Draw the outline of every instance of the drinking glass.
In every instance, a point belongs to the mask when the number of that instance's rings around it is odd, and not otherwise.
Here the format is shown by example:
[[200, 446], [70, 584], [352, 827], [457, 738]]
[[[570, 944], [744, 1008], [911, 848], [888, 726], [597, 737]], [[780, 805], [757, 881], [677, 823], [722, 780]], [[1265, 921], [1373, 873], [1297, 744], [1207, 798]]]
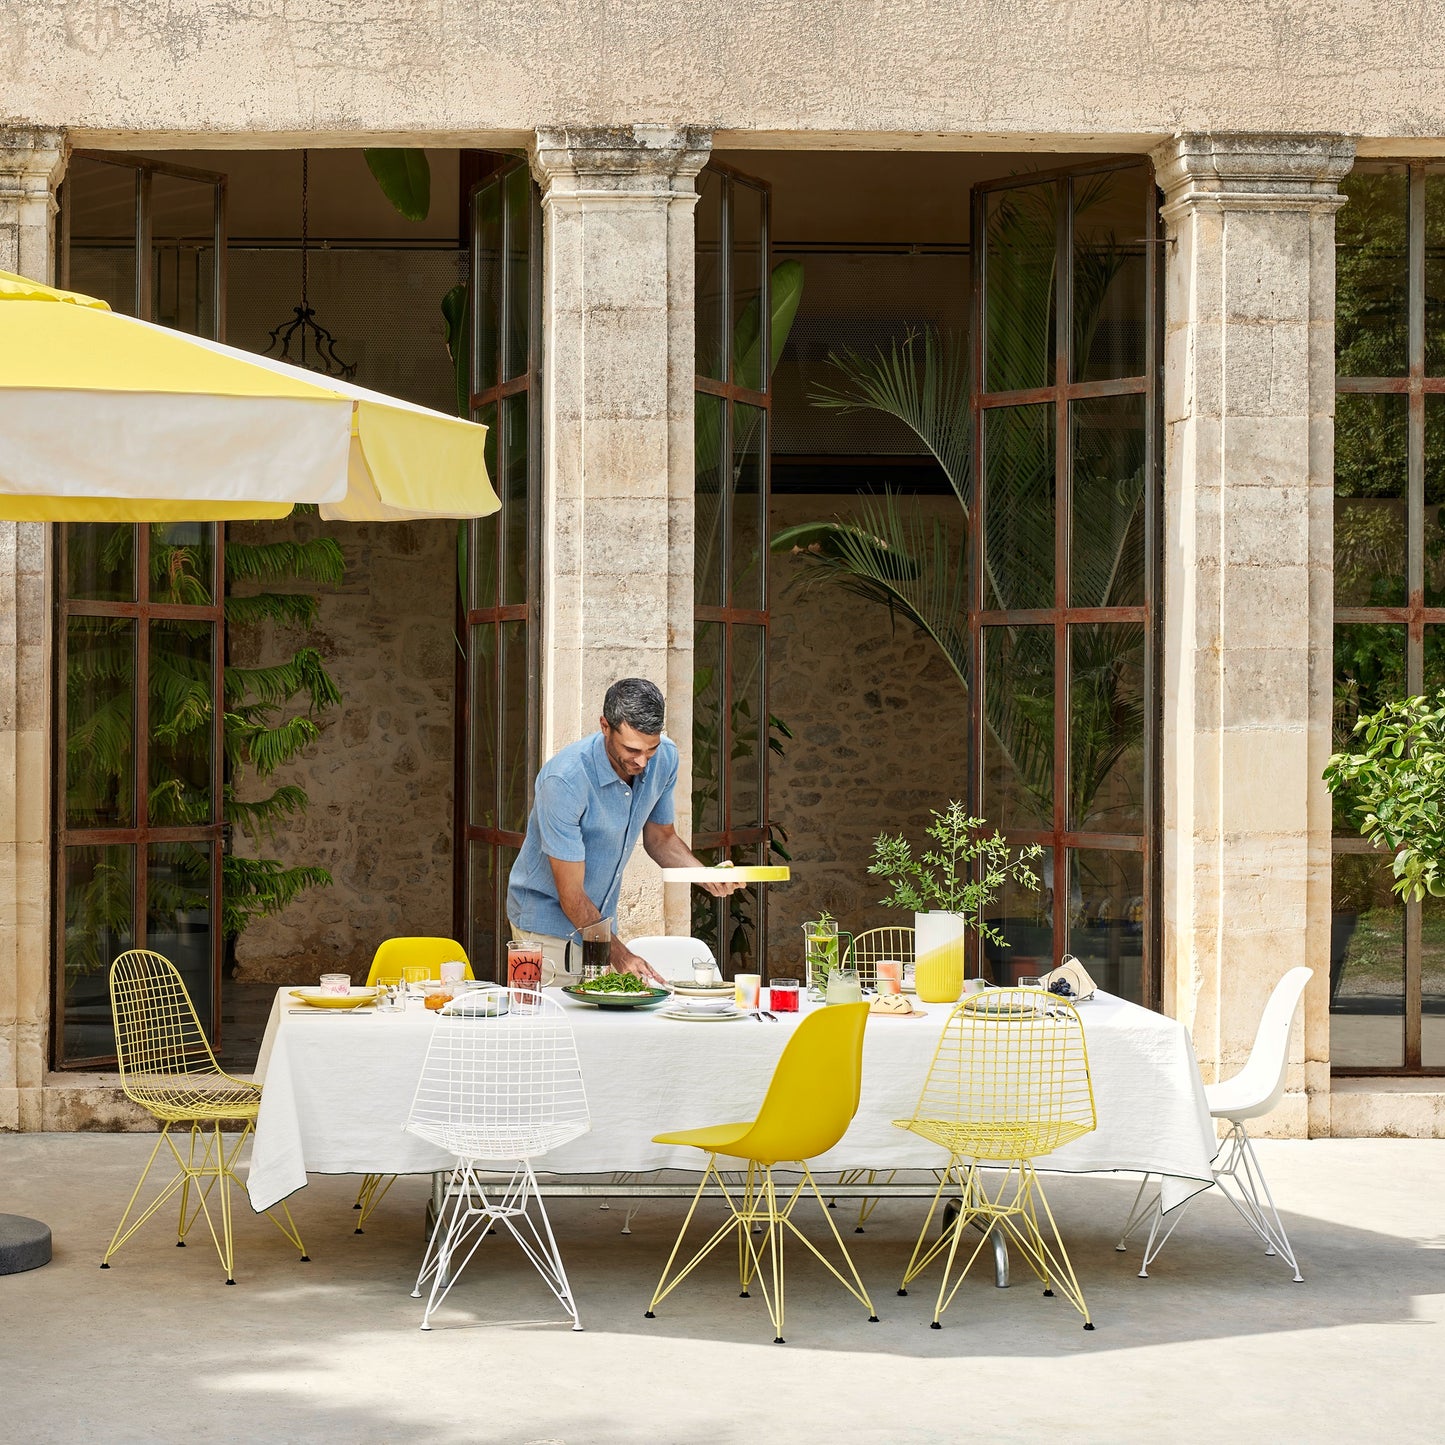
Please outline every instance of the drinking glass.
[[326, 973], [319, 976], [320, 992], [324, 994], [343, 996], [349, 993], [351, 982], [349, 974], [339, 973]]
[[514, 938], [507, 943], [507, 987], [512, 990], [540, 991], [543, 986], [543, 971], [544, 955], [540, 943], [528, 938]]
[[402, 964], [401, 973], [402, 981], [409, 986], [426, 982], [429, 974], [429, 969], [426, 964]]
[[876, 991], [880, 996], [901, 993], [902, 975], [902, 963], [896, 960], [880, 960], [876, 966], [875, 973]]
[[440, 979], [444, 984], [458, 985], [463, 981], [466, 969], [466, 964], [460, 960], [444, 961], [440, 965]]
[[769, 1008], [775, 1013], [798, 1013], [800, 1008], [800, 982], [795, 979], [779, 979], [772, 982], [769, 988]]
[[754, 973], [744, 974], [740, 973], [734, 976], [735, 994], [735, 1004], [739, 1009], [754, 1010], [759, 1007], [761, 987], [761, 975]]

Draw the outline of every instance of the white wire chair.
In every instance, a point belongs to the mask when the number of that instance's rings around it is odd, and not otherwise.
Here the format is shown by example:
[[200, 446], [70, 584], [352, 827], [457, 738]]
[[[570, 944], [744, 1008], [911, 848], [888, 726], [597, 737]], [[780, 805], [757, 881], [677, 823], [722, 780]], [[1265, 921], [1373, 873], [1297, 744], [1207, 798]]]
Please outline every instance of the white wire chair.
[[[590, 1131], [590, 1118], [573, 1032], [560, 1005], [536, 992], [512, 991], [509, 1013], [497, 1018], [439, 1014], [405, 1128], [455, 1155], [457, 1161], [411, 1296], [419, 1299], [424, 1282], [432, 1281], [421, 1329], [431, 1329], [430, 1319], [495, 1223], [506, 1227], [571, 1318], [573, 1330], [581, 1330], [576, 1306], [531, 1161]], [[510, 1178], [500, 1186], [484, 1177], [503, 1171], [478, 1168], [479, 1163], [510, 1165]]]
[[[1221, 1192], [1265, 1246], [1265, 1255], [1281, 1257], [1292, 1269], [1294, 1283], [1304, 1280], [1248, 1133], [1245, 1122], [1273, 1111], [1285, 1093], [1292, 1023], [1313, 970], [1302, 965], [1287, 972], [1275, 986], [1263, 1010], [1249, 1057], [1241, 1071], [1227, 1080], [1204, 1088], [1211, 1117], [1226, 1120], [1230, 1125], [1212, 1169], [1214, 1180]], [[1144, 1175], [1116, 1249], [1124, 1252], [1128, 1239], [1148, 1221], [1150, 1226], [1138, 1277], [1147, 1278], [1149, 1268], [1185, 1214], [1190, 1200], [1176, 1208], [1166, 1226], [1162, 1205], [1162, 1190], [1144, 1200], [1151, 1176]]]

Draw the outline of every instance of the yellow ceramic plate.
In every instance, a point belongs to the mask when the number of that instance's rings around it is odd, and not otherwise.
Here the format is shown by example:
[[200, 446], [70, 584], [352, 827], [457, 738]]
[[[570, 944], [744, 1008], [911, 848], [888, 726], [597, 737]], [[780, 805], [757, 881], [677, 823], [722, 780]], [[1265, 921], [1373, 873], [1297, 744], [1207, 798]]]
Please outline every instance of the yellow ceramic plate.
[[323, 993], [318, 987], [291, 989], [291, 996], [308, 1005], [321, 1008], [355, 1009], [374, 1003], [376, 992], [375, 988], [353, 987], [347, 995]]

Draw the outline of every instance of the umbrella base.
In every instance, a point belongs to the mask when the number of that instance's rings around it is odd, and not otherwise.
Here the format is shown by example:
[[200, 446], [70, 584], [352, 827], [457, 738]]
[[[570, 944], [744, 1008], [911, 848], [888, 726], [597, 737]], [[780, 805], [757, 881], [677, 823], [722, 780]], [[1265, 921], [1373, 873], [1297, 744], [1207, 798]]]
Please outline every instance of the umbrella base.
[[0, 1275], [19, 1273], [40, 1267], [50, 1262], [52, 1253], [51, 1229], [38, 1221], [20, 1216], [0, 1214]]

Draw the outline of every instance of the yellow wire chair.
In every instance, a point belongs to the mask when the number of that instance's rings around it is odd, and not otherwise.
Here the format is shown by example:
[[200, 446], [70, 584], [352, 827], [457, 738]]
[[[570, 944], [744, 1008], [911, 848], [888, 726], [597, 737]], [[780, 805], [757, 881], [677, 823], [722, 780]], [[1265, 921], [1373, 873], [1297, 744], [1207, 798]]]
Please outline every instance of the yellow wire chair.
[[[656, 1308], [714, 1249], [736, 1233], [742, 1298], [748, 1297], [754, 1279], [760, 1285], [775, 1331], [775, 1343], [783, 1343], [785, 1300], [784, 1239], [790, 1231], [868, 1311], [870, 1321], [877, 1322], [876, 1311], [806, 1163], [840, 1141], [857, 1111], [861, 1085], [863, 1035], [869, 1006], [862, 1003], [815, 1011], [802, 1020], [780, 1057], [761, 1108], [754, 1120], [656, 1135], [653, 1142], [696, 1147], [708, 1154], [707, 1166], [644, 1317], [654, 1319]], [[728, 1207], [729, 1216], [681, 1268], [673, 1270], [695, 1213], [709, 1182], [717, 1184]], [[807, 1188], [816, 1199], [848, 1271], [847, 1277], [794, 1224], [792, 1214]], [[747, 1161], [741, 1199], [729, 1190], [717, 1168], [718, 1155]], [[799, 1164], [802, 1176], [781, 1204], [773, 1170], [778, 1163]], [[761, 1245], [753, 1243], [754, 1229], [764, 1235]], [[762, 1262], [768, 1256], [771, 1290]]]
[[[884, 926], [866, 930], [854, 937], [847, 960], [857, 972], [862, 988], [877, 989], [877, 963], [890, 959], [907, 966], [915, 961], [915, 929], [905, 926]], [[877, 1182], [881, 1171], [870, 1169], [854, 1169], [841, 1172], [837, 1182], [842, 1186], [866, 1181], [869, 1186]], [[864, 1226], [880, 1201], [876, 1196], [861, 1200], [855, 1224], [855, 1233], [864, 1233]], [[884, 1177], [886, 1182], [892, 1181], [897, 1171], [889, 1170]], [[833, 1208], [836, 1202], [830, 1199], [828, 1207]]]
[[[399, 936], [383, 940], [376, 950], [368, 972], [366, 987], [401, 983], [403, 966], [415, 964], [427, 966], [427, 978], [439, 977], [440, 963], [460, 960], [465, 964], [464, 979], [472, 980], [474, 975], [465, 950], [459, 942], [449, 938], [430, 936]], [[364, 1234], [364, 1226], [396, 1180], [396, 1175], [367, 1174], [363, 1177], [353, 1209], [362, 1212], [353, 1233]]]
[[[235, 1283], [231, 1200], [228, 1184], [245, 1193], [233, 1167], [257, 1120], [262, 1088], [222, 1071], [204, 1034], [184, 982], [170, 960], [152, 951], [132, 950], [117, 956], [110, 970], [110, 990], [118, 1063], [124, 1093], [163, 1123], [161, 1133], [105, 1253], [101, 1267], [108, 1270], [112, 1256], [179, 1191], [180, 1203], [177, 1246], [182, 1248], [198, 1214], [204, 1215], [230, 1286]], [[178, 1166], [178, 1173], [132, 1221], [130, 1217], [162, 1146], [168, 1146]], [[268, 1215], [307, 1263], [309, 1258], [288, 1209], [281, 1204], [285, 1224], [268, 1209]], [[171, 1131], [174, 1125], [189, 1125], [189, 1147], [183, 1153]], [[219, 1181], [220, 1233], [207, 1201]], [[224, 1137], [225, 1127], [241, 1124], [240, 1136], [228, 1151]]]
[[[1097, 1121], [1084, 1033], [1077, 1009], [1065, 999], [1042, 999], [1038, 990], [996, 989], [970, 995], [955, 1008], [945, 1026], [913, 1117], [893, 1123], [939, 1145], [950, 1155], [898, 1291], [900, 1295], [938, 1256], [947, 1254], [932, 1321], [934, 1330], [994, 1228], [1001, 1229], [1042, 1281], [1045, 1295], [1060, 1291], [1084, 1317], [1086, 1331], [1095, 1328], [1032, 1161], [1094, 1130]], [[930, 1243], [932, 1221], [950, 1184], [957, 1186], [959, 1211], [951, 1226]], [[984, 1229], [956, 1276], [955, 1266], [965, 1231], [976, 1222]], [[992, 1193], [982, 1171], [985, 1166], [1006, 1166]]]

